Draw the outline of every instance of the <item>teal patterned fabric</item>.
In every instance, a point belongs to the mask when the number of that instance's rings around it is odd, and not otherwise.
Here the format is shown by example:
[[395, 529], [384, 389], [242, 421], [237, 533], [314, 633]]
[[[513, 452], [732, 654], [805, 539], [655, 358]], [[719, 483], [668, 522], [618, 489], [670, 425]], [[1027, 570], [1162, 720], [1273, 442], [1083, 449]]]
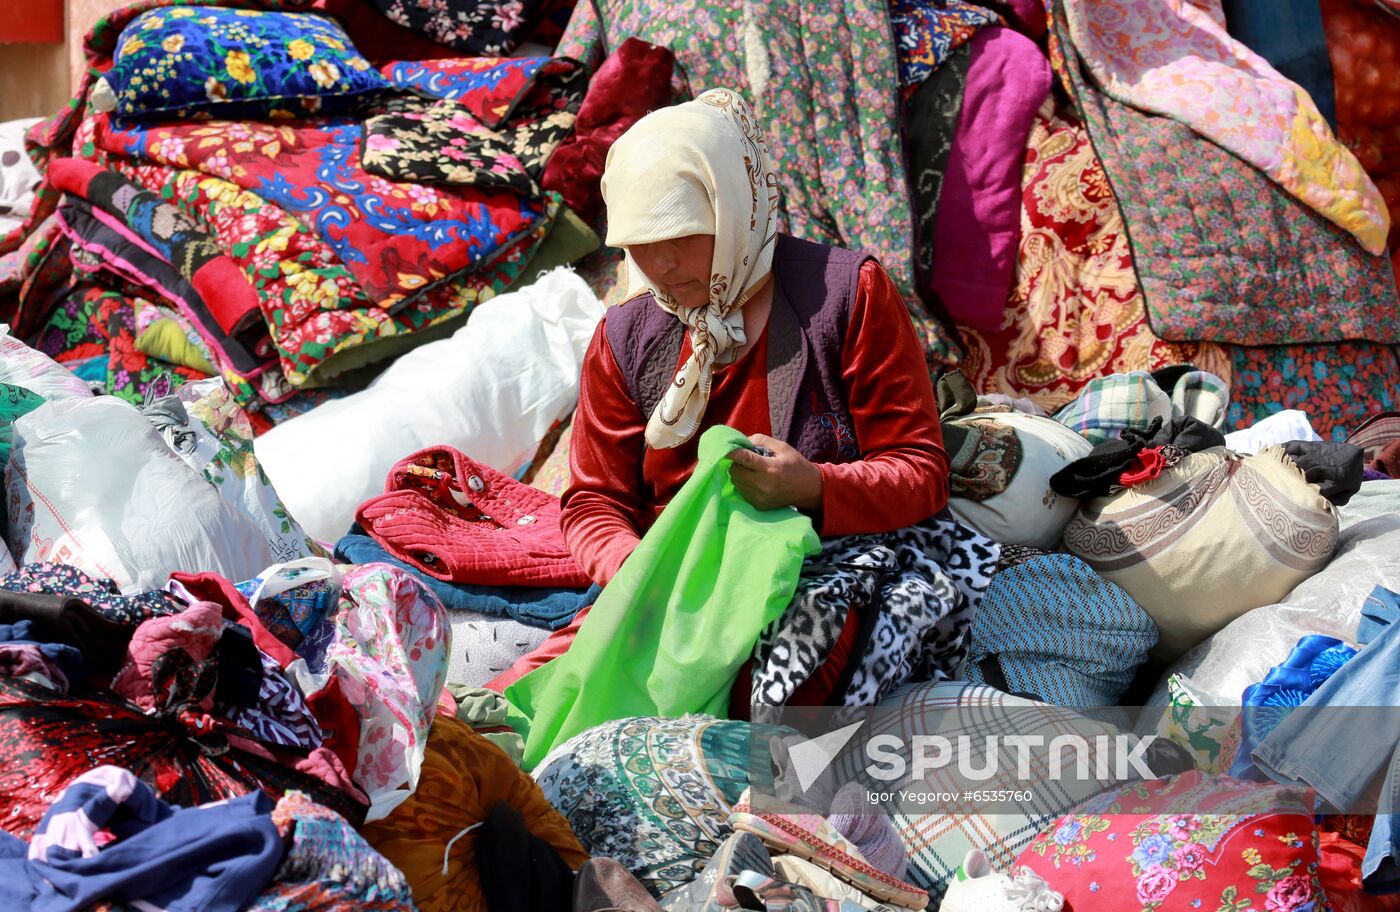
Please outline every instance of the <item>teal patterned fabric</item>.
[[605, 723], [571, 739], [547, 756], [533, 774], [548, 801], [567, 818], [581, 844], [593, 856], [616, 858], [656, 896], [694, 881], [733, 830], [727, 821], [733, 804], [750, 784], [750, 770], [769, 769], [769, 737], [792, 734], [791, 730], [695, 715], [674, 719], [639, 717]]
[[360, 55], [337, 22], [316, 14], [190, 6], [152, 9], [137, 16], [122, 30], [113, 67], [106, 77], [117, 98], [116, 115], [132, 119], [220, 118], [233, 119], [347, 113], [367, 95], [390, 87], [387, 81]]

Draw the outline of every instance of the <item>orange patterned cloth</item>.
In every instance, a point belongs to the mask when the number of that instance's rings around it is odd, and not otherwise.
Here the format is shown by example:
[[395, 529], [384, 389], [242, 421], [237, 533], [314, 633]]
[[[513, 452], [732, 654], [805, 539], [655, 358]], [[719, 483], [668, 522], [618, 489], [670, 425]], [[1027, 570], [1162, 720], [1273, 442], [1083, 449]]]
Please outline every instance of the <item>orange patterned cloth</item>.
[[457, 719], [438, 715], [432, 727], [416, 793], [383, 820], [366, 825], [361, 832], [370, 844], [407, 875], [419, 912], [487, 912], [476, 864], [477, 831], [468, 832], [451, 844], [446, 877], [441, 873], [448, 844], [465, 828], [484, 821], [495, 804], [502, 800], [520, 812], [532, 834], [553, 846], [567, 864], [576, 871], [589, 856], [576, 839], [567, 820], [554, 809], [531, 777], [520, 770], [500, 748]]
[[960, 327], [968, 355], [961, 368], [979, 392], [1028, 397], [1049, 411], [1071, 401], [1090, 380], [1121, 372], [1156, 369], [1171, 364], [1189, 362], [1230, 382], [1232, 372], [1228, 348], [1210, 343], [1170, 343], [1156, 337], [1148, 325], [1121, 213], [1083, 125], [1070, 110], [1057, 107], [1052, 97], [1036, 116], [1030, 134], [1023, 173], [1022, 229], [1015, 278], [1000, 329], [992, 331]]

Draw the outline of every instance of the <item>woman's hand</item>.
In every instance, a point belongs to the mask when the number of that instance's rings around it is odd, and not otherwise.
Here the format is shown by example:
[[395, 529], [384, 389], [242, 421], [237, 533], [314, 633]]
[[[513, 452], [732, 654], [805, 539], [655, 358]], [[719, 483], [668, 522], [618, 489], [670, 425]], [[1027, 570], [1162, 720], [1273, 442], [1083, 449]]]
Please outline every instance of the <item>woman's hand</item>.
[[809, 512], [821, 509], [823, 488], [822, 477], [818, 468], [787, 443], [765, 435], [752, 435], [749, 441], [772, 452], [772, 456], [764, 456], [752, 450], [740, 448], [728, 454], [733, 463], [729, 474], [736, 488], [750, 504], [760, 509], [774, 509], [791, 506]]

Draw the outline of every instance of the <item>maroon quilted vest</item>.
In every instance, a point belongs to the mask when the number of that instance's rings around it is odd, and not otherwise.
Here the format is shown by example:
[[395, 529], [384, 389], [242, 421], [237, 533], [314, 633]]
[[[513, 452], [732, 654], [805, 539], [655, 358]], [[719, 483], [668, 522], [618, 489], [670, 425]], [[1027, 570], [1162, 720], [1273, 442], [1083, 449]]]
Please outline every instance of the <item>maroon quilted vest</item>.
[[[860, 452], [841, 379], [841, 353], [861, 267], [868, 256], [781, 235], [776, 240], [773, 267], [776, 283], [767, 332], [768, 359], [767, 380], [772, 436], [786, 441], [815, 463], [838, 463], [859, 460]], [[605, 319], [606, 339], [642, 416], [649, 417], [673, 377], [680, 360], [685, 325], [658, 306], [648, 293], [610, 310]]]

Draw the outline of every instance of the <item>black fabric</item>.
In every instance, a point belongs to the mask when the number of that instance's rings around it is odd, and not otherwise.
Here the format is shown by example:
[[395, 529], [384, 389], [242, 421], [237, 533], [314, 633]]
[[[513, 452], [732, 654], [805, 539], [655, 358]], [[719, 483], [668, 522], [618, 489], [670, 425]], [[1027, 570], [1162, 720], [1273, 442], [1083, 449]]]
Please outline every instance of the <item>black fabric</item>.
[[908, 159], [908, 173], [915, 214], [915, 255], [916, 289], [932, 312], [941, 313], [943, 308], [931, 286], [936, 217], [943, 182], [962, 107], [970, 60], [970, 45], [964, 44], [953, 51], [944, 63], [920, 84], [905, 104], [905, 148]]
[[390, 20], [471, 57], [507, 57], [532, 31], [546, 5], [544, 0], [439, 0], [431, 4], [418, 0], [369, 0], [370, 4]]
[[1197, 765], [1193, 756], [1186, 748], [1165, 738], [1155, 738], [1142, 753], [1143, 762], [1152, 773], [1159, 778], [1186, 772], [1196, 769]]
[[494, 912], [571, 912], [574, 874], [552, 846], [530, 832], [520, 812], [504, 802], [497, 802], [482, 825], [476, 848], [476, 856], [482, 889], [487, 908]]
[[258, 705], [263, 678], [262, 658], [249, 629], [239, 624], [226, 623], [216, 648], [218, 668], [218, 679], [215, 696], [218, 703], [242, 707], [253, 707]]
[[941, 421], [968, 415], [975, 411], [978, 401], [977, 393], [968, 378], [959, 370], [952, 370], [941, 375], [936, 382], [936, 392]]
[[1284, 451], [1304, 474], [1308, 482], [1319, 486], [1323, 496], [1336, 506], [1344, 506], [1360, 489], [1364, 475], [1364, 451], [1355, 445], [1325, 441], [1292, 441], [1284, 444]]
[[1222, 5], [1228, 31], [1235, 38], [1265, 59], [1282, 75], [1305, 89], [1333, 130], [1337, 128], [1334, 76], [1324, 31], [1323, 18], [1318, 0], [1223, 0]]
[[134, 628], [108, 619], [79, 598], [54, 594], [23, 592], [0, 589], [0, 623], [13, 623], [23, 620], [31, 621], [34, 635], [45, 641], [66, 644], [78, 649], [94, 673], [111, 675], [116, 673], [122, 665]]
[[1105, 441], [1095, 446], [1089, 455], [1071, 463], [1051, 477], [1050, 485], [1057, 494], [1082, 500], [1107, 495], [1113, 487], [1119, 485], [1119, 477], [1132, 466], [1137, 456], [1143, 449], [1170, 446], [1189, 452], [1198, 452], [1225, 444], [1224, 436], [1219, 430], [1193, 417], [1177, 416], [1167, 423], [1156, 417], [1146, 430], [1124, 429], [1119, 439]]

